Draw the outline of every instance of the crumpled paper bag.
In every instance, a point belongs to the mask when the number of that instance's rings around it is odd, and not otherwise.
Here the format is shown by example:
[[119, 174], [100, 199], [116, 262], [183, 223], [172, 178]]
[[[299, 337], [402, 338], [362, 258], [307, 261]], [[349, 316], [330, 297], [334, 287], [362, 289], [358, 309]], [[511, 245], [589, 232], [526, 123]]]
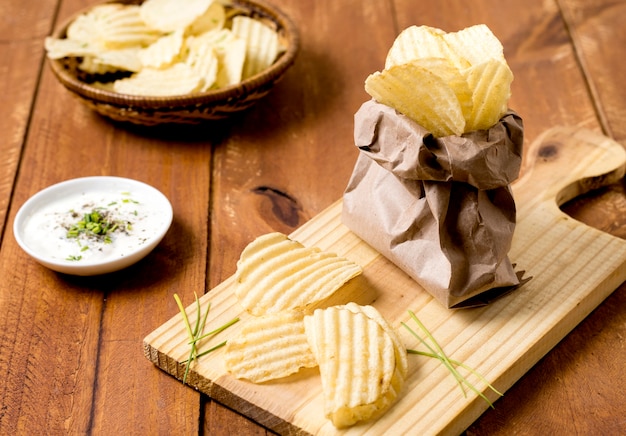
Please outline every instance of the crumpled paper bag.
[[462, 135], [436, 138], [415, 122], [391, 108], [372, 100], [363, 104], [355, 116], [354, 139], [360, 152], [343, 198], [342, 222], [351, 230], [410, 276], [447, 308], [480, 304], [480, 295], [509, 289], [519, 283], [508, 256], [516, 220], [515, 204], [509, 185], [518, 177], [522, 159], [523, 121], [514, 111], [508, 111], [497, 124], [488, 130], [471, 132]]

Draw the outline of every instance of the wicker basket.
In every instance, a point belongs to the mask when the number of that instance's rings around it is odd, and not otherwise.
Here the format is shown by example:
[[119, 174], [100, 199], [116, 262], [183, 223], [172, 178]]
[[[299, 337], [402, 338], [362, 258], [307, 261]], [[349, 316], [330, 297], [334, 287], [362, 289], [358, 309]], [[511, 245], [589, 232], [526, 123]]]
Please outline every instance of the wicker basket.
[[[198, 124], [203, 121], [223, 119], [237, 112], [247, 109], [269, 93], [271, 89], [293, 63], [299, 48], [299, 34], [293, 22], [284, 14], [271, 5], [258, 0], [232, 0], [232, 6], [252, 17], [262, 19], [275, 27], [287, 48], [270, 68], [237, 84], [208, 92], [171, 97], [147, 97], [122, 94], [101, 89], [90, 85], [84, 74], [77, 68], [78, 62], [74, 57], [55, 60], [48, 59], [51, 69], [58, 80], [82, 102], [100, 114], [117, 121], [124, 121], [144, 125], [154, 125], [168, 123]], [[86, 11], [81, 11], [73, 16], [52, 35], [57, 38], [65, 37], [67, 27], [77, 16]], [[117, 0], [118, 3], [137, 4], [142, 2], [135, 0]]]

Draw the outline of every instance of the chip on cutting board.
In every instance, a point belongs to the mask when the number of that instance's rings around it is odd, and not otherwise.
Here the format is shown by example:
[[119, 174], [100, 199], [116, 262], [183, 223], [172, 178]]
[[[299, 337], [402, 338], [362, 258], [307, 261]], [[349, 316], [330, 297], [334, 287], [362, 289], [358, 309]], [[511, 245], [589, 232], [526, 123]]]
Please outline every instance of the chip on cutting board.
[[[395, 338], [395, 333], [383, 327], [378, 320], [383, 318], [378, 316], [374, 319], [358, 306], [354, 304], [350, 306], [334, 306], [324, 309], [318, 309], [304, 318], [306, 336], [319, 365], [322, 384], [325, 416], [339, 429], [383, 415], [394, 402], [402, 389], [406, 374], [406, 360], [399, 361], [399, 339]], [[366, 310], [372, 315], [371, 311], [378, 312], [373, 308]]]
[[242, 251], [235, 274], [235, 294], [242, 307], [254, 315], [259, 315], [287, 310], [305, 310], [331, 296], [348, 281], [362, 273], [362, 268], [355, 263], [334, 253], [324, 252], [317, 248], [308, 248], [277, 231], [259, 237], [253, 241]]
[[309, 346], [304, 329], [303, 314], [299, 312], [285, 311], [248, 319], [238, 335], [228, 340], [225, 350], [224, 362], [227, 370], [235, 377], [258, 383], [285, 377], [297, 372], [302, 368], [317, 367], [317, 362]]

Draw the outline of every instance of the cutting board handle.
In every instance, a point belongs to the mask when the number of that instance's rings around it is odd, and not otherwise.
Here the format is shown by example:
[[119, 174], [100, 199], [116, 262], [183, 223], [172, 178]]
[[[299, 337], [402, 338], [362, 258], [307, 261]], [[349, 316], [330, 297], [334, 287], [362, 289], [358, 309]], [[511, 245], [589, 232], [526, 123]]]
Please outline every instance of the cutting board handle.
[[540, 203], [548, 203], [556, 208], [568, 201], [585, 193], [616, 182], [624, 177], [626, 169], [626, 151], [622, 145], [610, 138], [590, 130], [573, 127], [558, 126], [544, 132], [530, 146], [525, 156], [520, 177], [512, 186], [517, 203], [530, 207], [536, 206]]

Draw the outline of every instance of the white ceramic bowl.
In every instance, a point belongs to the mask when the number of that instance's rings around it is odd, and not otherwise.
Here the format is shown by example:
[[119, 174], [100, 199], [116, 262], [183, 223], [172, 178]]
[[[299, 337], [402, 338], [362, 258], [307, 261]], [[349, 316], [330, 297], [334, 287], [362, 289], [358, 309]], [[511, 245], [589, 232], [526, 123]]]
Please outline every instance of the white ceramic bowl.
[[[51, 186], [39, 192], [26, 201], [17, 213], [13, 227], [15, 238], [22, 249], [39, 263], [55, 271], [68, 274], [86, 276], [105, 274], [125, 268], [139, 261], [154, 249], [166, 234], [173, 220], [173, 211], [170, 202], [160, 191], [144, 183], [130, 179], [117, 177], [95, 176], [68, 180]], [[84, 214], [79, 209], [86, 205], [91, 210], [101, 207], [113, 216], [125, 218], [119, 222], [130, 223], [123, 232], [117, 230], [111, 234], [112, 242], [106, 244], [95, 239], [66, 238], [68, 225], [78, 222]], [[70, 209], [79, 212], [72, 216]]]

